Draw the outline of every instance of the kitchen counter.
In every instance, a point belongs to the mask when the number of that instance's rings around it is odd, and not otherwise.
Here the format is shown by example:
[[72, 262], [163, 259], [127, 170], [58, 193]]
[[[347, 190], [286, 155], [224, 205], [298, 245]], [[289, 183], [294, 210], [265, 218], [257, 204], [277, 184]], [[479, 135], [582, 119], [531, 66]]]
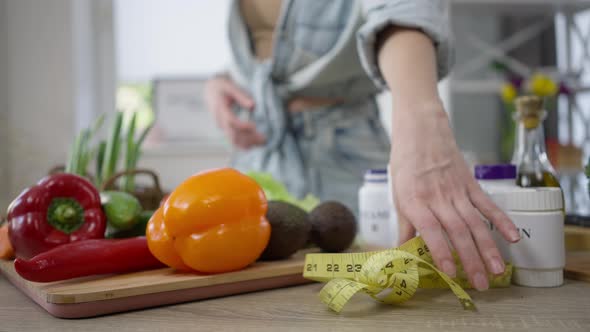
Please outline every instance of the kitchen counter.
[[359, 330], [408, 331], [497, 331], [527, 330], [536, 331], [590, 331], [590, 283], [567, 280], [563, 287], [549, 289], [514, 287], [483, 292], [469, 291], [478, 307], [478, 312], [464, 311], [451, 291], [445, 290], [420, 290], [414, 298], [402, 306], [380, 305], [361, 293], [351, 301], [340, 315], [330, 312], [319, 300], [317, 294], [321, 288], [322, 284], [313, 284], [169, 306], [88, 319], [66, 320], [52, 317], [8, 282], [5, 277], [0, 275], [0, 332], [11, 331], [165, 331], [191, 331], [195, 330], [216, 331], [314, 330], [355, 331]]

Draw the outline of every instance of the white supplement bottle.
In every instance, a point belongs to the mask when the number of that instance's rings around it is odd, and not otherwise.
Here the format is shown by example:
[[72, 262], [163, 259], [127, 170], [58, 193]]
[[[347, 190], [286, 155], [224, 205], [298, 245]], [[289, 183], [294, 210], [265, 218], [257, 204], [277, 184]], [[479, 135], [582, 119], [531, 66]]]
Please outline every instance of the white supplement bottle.
[[489, 193], [507, 188], [512, 188], [517, 187], [516, 183], [517, 169], [515, 165], [511, 164], [491, 164], [489, 165], [476, 165], [474, 169], [474, 175], [480, 185], [485, 192], [489, 194]]
[[395, 247], [398, 235], [397, 226], [392, 200], [389, 191], [388, 178], [386, 169], [369, 169], [364, 176], [364, 183], [359, 192], [359, 220], [360, 238], [362, 245], [370, 249], [385, 248], [390, 248]]
[[512, 263], [514, 267], [512, 282], [518, 285], [533, 287], [555, 287], [563, 284], [563, 271], [565, 264], [564, 224], [563, 202], [561, 189], [556, 187], [523, 188], [517, 187], [510, 189], [506, 188], [490, 193], [490, 196], [498, 206], [504, 210], [518, 229], [521, 237], [520, 241], [514, 244], [507, 242], [495, 228], [491, 225], [493, 237], [504, 259]]

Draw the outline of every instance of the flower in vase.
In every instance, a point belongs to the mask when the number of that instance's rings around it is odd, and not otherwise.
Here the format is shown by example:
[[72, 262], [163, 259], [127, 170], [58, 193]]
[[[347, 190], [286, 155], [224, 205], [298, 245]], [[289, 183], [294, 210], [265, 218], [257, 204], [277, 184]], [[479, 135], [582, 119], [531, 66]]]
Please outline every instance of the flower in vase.
[[558, 93], [564, 95], [569, 96], [572, 94], [572, 90], [571, 89], [566, 83], [562, 82], [560, 82], [559, 87]]
[[515, 86], [511, 83], [506, 83], [502, 85], [501, 90], [501, 96], [503, 101], [508, 104], [511, 104], [517, 96], [518, 92]]
[[559, 90], [559, 86], [548, 76], [543, 74], [537, 73], [532, 76], [529, 83], [529, 88], [532, 93], [540, 97], [547, 97], [556, 95]]

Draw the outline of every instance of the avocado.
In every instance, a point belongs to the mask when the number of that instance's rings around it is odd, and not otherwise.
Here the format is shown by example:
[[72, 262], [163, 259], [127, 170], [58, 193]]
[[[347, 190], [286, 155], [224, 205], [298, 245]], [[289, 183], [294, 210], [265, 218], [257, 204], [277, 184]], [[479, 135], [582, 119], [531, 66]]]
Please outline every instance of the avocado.
[[319, 246], [323, 251], [330, 252], [339, 252], [348, 248], [353, 242], [355, 238], [357, 230], [357, 222], [355, 217], [351, 210], [341, 203], [334, 201], [326, 201], [319, 205], [310, 212], [309, 217], [312, 227], [310, 237], [312, 242]]
[[281, 201], [269, 201], [266, 217], [271, 226], [271, 234], [269, 242], [261, 257], [262, 260], [275, 260], [287, 258], [300, 249], [306, 244], [311, 228], [308, 217], [308, 213], [302, 209], [292, 204]]

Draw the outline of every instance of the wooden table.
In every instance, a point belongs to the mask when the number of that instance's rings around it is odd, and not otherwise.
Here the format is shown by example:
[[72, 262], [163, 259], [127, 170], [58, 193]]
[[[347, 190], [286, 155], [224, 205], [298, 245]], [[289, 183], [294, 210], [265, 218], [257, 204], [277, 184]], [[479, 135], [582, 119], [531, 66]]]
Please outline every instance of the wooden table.
[[362, 294], [352, 300], [341, 315], [328, 311], [317, 296], [322, 284], [314, 284], [241, 295], [88, 319], [65, 320], [52, 317], [12, 286], [4, 277], [0, 275], [0, 331], [117, 331], [223, 331], [306, 330], [339, 331], [379, 330], [388, 331], [497, 331], [527, 330], [536, 331], [590, 331], [590, 283], [568, 280], [563, 287], [548, 289], [513, 287], [506, 289], [497, 289], [481, 293], [469, 290], [479, 309], [477, 313], [463, 310], [454, 296], [449, 291], [435, 290], [422, 290], [407, 304], [396, 307], [377, 304]]

